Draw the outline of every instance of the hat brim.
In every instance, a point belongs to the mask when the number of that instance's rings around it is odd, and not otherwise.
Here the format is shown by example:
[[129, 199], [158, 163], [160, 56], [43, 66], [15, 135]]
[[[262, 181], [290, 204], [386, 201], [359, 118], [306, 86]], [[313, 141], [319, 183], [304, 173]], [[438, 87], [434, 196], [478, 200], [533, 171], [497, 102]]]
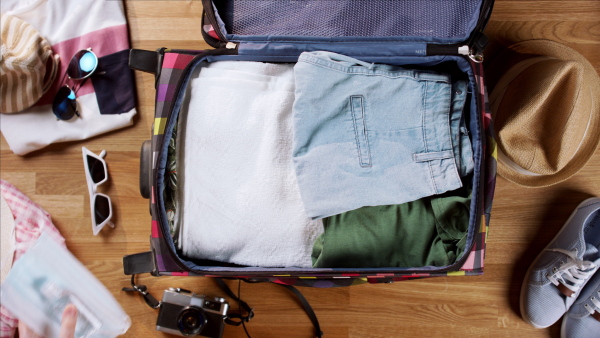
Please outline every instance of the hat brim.
[[[497, 91], [503, 89], [494, 87], [509, 70], [522, 61], [533, 56], [545, 56], [561, 60], [576, 61], [584, 67], [583, 84], [587, 90], [581, 95], [589, 95], [592, 103], [592, 109], [587, 129], [576, 153], [566, 166], [559, 171], [551, 175], [538, 175], [516, 168], [510, 159], [510, 154], [499, 156], [497, 167], [499, 175], [508, 180], [519, 185], [529, 187], [544, 187], [559, 183], [575, 175], [589, 160], [595, 152], [600, 140], [600, 77], [589, 61], [575, 50], [551, 40], [528, 40], [512, 45], [498, 54], [486, 68], [486, 74], [491, 91], [490, 98], [497, 96]], [[492, 118], [496, 116], [492, 108]], [[500, 149], [502, 140], [498, 140]]]

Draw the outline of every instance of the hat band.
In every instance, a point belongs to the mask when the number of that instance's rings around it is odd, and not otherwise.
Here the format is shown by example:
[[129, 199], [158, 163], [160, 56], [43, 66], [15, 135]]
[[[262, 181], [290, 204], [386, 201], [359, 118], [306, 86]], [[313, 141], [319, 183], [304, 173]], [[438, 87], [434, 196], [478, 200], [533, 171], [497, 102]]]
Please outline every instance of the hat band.
[[509, 167], [513, 170], [521, 174], [528, 176], [543, 176], [540, 174], [538, 174], [530, 171], [523, 168], [513, 161], [507, 156], [504, 154], [500, 147], [497, 147], [498, 159], [499, 161]]

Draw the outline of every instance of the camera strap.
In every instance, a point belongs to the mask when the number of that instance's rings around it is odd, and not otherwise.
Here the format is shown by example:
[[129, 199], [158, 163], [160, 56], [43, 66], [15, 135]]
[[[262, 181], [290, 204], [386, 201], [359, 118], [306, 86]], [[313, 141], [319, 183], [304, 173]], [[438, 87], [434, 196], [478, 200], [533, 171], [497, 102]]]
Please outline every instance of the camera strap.
[[304, 309], [307, 315], [313, 324], [315, 328], [315, 333], [316, 337], [321, 338], [323, 334], [323, 331], [321, 331], [317, 316], [312, 308], [309, 303], [299, 290], [292, 285], [280, 284], [274, 283], [281, 286], [287, 289], [295, 295]]
[[245, 317], [241, 314], [232, 313], [228, 313], [225, 320], [225, 323], [230, 325], [237, 326], [241, 325], [242, 323], [247, 322], [253, 318], [254, 316], [253, 308], [252, 308], [244, 301], [239, 298], [229, 287], [221, 278], [213, 278], [217, 284], [227, 295], [237, 301], [247, 314]]
[[149, 307], [156, 309], [160, 307], [160, 302], [147, 291], [147, 287], [144, 285], [136, 285], [135, 282], [135, 274], [131, 274], [131, 283], [132, 287], [131, 288], [125, 287], [122, 288], [122, 291], [129, 292], [136, 292], [140, 293]]
[[[228, 313], [224, 321], [226, 324], [236, 326], [243, 325], [245, 330], [245, 323], [251, 320], [254, 316], [253, 308], [252, 308], [244, 301], [239, 298], [221, 278], [216, 278], [212, 278], [222, 290], [227, 293], [228, 296], [234, 299], [247, 314], [247, 315], [232, 313]], [[293, 286], [290, 285], [274, 283], [287, 289], [294, 294], [303, 308], [315, 328], [315, 336], [321, 338], [323, 334], [321, 330], [317, 316], [309, 303], [299, 290]], [[131, 287], [123, 287], [121, 291], [130, 292], [138, 292], [144, 299], [147, 305], [155, 309], [159, 308], [161, 303], [147, 291], [147, 287], [144, 285], [135, 285], [135, 274], [131, 274]], [[244, 279], [240, 279], [245, 282], [250, 283], [256, 283], [258, 282]]]
[[[299, 290], [293, 286], [285, 284], [273, 283], [279, 285], [285, 288], [294, 294], [302, 307], [311, 321], [315, 329], [315, 337], [321, 338], [323, 334], [320, 328], [320, 324], [316, 315], [310, 304]], [[223, 280], [222, 278], [213, 278], [221, 288], [223, 290], [232, 298], [239, 302], [239, 303], [244, 309], [248, 313], [247, 320], [242, 319], [242, 320], [231, 325], [239, 326], [241, 324], [250, 320], [254, 316], [253, 309], [249, 307], [246, 303], [240, 300]], [[260, 283], [263, 281], [256, 281], [245, 279], [240, 279], [243, 281], [249, 283]], [[229, 315], [232, 318], [235, 318], [231, 316], [236, 314]], [[226, 319], [226, 323], [228, 323]]]

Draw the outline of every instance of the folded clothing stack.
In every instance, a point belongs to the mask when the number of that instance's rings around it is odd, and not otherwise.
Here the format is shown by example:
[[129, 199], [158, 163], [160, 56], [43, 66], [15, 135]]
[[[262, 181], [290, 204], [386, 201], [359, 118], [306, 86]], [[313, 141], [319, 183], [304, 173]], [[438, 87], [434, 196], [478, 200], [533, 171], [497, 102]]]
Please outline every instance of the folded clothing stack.
[[371, 64], [339, 54], [321, 51], [302, 53], [295, 67], [296, 94], [294, 105], [294, 163], [304, 204], [309, 217], [320, 218], [335, 215], [365, 206], [400, 204], [457, 189], [462, 186], [461, 178], [473, 169], [472, 152], [468, 136], [459, 138], [461, 117], [467, 95], [466, 82], [460, 81], [453, 84], [449, 75], [429, 71], [415, 70], [380, 64]]
[[465, 188], [460, 189], [440, 195], [426, 197], [418, 200], [398, 205], [374, 206], [361, 208], [323, 219], [325, 232], [316, 240], [313, 250], [313, 267], [320, 268], [326, 267], [355, 268], [444, 266], [451, 265], [464, 252], [469, 221], [470, 190]]
[[464, 115], [468, 86], [466, 81], [453, 79], [447, 74], [368, 63], [330, 52], [302, 53], [297, 64], [274, 64], [257, 62], [225, 61], [203, 64], [193, 73], [181, 108], [177, 140], [180, 203], [177, 209], [176, 241], [182, 255], [189, 258], [263, 267], [387, 267], [445, 266], [452, 264], [464, 250], [469, 222], [470, 194], [469, 177], [473, 170], [473, 155]]
[[218, 62], [202, 67], [188, 88], [189, 102], [184, 102], [181, 116], [187, 120], [179, 132], [184, 144], [177, 147], [183, 150], [180, 160], [179, 184], [183, 185], [183, 195], [180, 213], [182, 219], [179, 242], [182, 253], [188, 258], [207, 259], [244, 265], [268, 267], [311, 267], [311, 249], [316, 238], [322, 231], [322, 222], [309, 220], [304, 211], [292, 162], [292, 106], [294, 99], [294, 86], [293, 65], [250, 62]]

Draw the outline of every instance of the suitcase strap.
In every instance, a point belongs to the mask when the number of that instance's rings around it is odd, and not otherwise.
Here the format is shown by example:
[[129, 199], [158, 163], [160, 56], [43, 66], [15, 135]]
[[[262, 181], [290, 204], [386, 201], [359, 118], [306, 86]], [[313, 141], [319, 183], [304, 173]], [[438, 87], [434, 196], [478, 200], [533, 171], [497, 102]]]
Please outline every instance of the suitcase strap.
[[151, 51], [136, 49], [131, 49], [129, 56], [129, 67], [132, 69], [147, 72], [155, 75], [158, 74], [161, 66], [161, 53], [155, 51]]
[[151, 273], [155, 272], [155, 267], [152, 250], [147, 252], [144, 252], [135, 254], [127, 255], [123, 257], [123, 266], [125, 275], [133, 275], [143, 273]]

